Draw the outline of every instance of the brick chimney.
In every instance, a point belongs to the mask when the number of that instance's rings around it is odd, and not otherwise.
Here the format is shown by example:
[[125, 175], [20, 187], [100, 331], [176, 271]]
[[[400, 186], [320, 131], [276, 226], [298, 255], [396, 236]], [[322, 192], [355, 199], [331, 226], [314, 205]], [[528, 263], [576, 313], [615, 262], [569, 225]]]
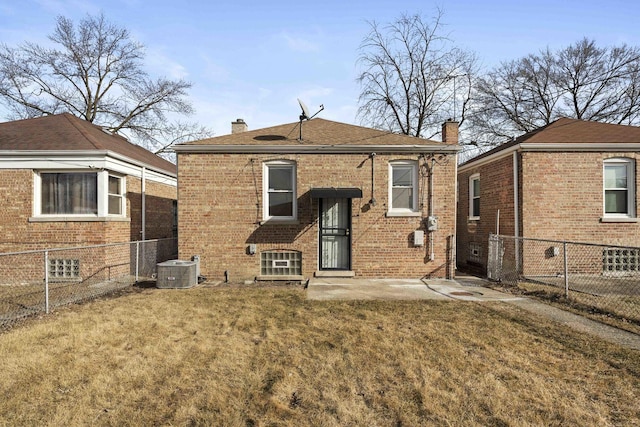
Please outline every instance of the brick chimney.
[[238, 118], [236, 121], [232, 122], [232, 134], [245, 132], [248, 130], [248, 126], [244, 121], [242, 118]]
[[453, 145], [458, 143], [458, 139], [459, 133], [458, 128], [459, 122], [449, 119], [443, 123], [442, 128], [442, 142]]

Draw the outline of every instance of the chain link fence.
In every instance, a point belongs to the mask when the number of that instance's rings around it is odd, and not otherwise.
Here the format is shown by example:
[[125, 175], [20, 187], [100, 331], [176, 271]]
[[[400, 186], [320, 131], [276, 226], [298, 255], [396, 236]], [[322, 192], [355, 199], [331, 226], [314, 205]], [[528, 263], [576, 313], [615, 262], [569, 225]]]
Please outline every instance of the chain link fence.
[[54, 308], [93, 299], [140, 282], [155, 279], [157, 263], [177, 258], [177, 239], [159, 239], [124, 243], [7, 253], [0, 253], [0, 328], [10, 327], [21, 319], [43, 313], [48, 313]]
[[489, 250], [487, 268], [488, 279], [530, 290], [538, 286], [543, 290], [591, 312], [613, 316], [619, 319], [640, 325], [640, 248], [524, 238], [518, 238], [510, 236], [491, 235], [489, 241]]

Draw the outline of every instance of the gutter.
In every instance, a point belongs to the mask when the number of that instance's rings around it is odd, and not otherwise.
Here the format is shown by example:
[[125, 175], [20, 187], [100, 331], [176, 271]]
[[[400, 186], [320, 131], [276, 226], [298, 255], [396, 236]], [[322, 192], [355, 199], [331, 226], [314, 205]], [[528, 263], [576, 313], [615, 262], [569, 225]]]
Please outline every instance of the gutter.
[[463, 148], [458, 145], [444, 145], [428, 144], [426, 145], [179, 145], [173, 146], [174, 152], [179, 153], [215, 153], [258, 154], [262, 153], [269, 154], [369, 154], [372, 152], [381, 153], [436, 153], [456, 154]]
[[103, 156], [110, 157], [141, 168], [145, 168], [166, 176], [177, 178], [177, 173], [165, 170], [131, 158], [110, 150], [25, 150], [0, 150], [0, 157], [37, 157], [41, 158], [54, 157], [68, 157], [72, 158], [79, 157], [84, 158], [94, 156]]

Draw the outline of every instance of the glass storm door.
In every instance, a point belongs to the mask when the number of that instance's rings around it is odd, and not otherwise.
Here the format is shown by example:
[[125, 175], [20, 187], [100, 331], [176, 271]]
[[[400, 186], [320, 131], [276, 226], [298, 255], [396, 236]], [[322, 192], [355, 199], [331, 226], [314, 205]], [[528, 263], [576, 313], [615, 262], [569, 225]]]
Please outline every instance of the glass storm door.
[[320, 235], [320, 270], [351, 270], [351, 239], [350, 235], [351, 219], [351, 199], [343, 198], [324, 198], [320, 200], [320, 225], [319, 229]]

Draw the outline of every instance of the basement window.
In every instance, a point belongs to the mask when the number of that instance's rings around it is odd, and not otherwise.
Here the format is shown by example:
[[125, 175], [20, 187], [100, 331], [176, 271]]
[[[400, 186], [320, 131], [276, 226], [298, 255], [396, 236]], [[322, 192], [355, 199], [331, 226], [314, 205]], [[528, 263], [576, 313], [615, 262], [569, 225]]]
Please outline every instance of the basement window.
[[261, 276], [298, 276], [302, 275], [302, 252], [297, 251], [276, 250], [278, 251], [265, 251], [261, 253]]
[[48, 276], [50, 280], [65, 280], [80, 279], [80, 263], [79, 259], [49, 259], [48, 272]]
[[479, 264], [483, 263], [482, 262], [482, 247], [480, 243], [474, 242], [470, 242], [469, 244], [469, 248], [468, 261], [472, 263]]
[[603, 250], [603, 274], [616, 275], [621, 275], [640, 272], [640, 249], [630, 248], [608, 248]]

